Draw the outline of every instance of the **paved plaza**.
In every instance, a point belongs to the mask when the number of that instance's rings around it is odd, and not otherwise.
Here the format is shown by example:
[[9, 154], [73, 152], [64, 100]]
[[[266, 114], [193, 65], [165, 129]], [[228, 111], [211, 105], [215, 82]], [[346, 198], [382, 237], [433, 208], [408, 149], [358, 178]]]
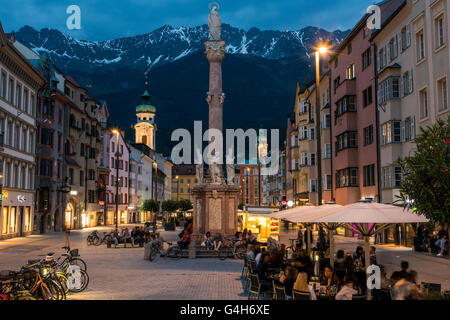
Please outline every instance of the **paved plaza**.
[[[90, 280], [88, 288], [85, 292], [70, 295], [68, 299], [95, 299], [104, 300], [127, 299], [147, 300], [170, 299], [176, 300], [185, 299], [199, 300], [204, 299], [214, 299], [237, 300], [247, 298], [243, 291], [240, 277], [242, 266], [242, 261], [230, 259], [223, 261], [216, 259], [188, 259], [174, 260], [161, 258], [154, 262], [143, 261], [143, 248], [123, 248], [122, 243], [118, 249], [107, 249], [105, 245], [99, 247], [87, 246], [85, 240], [87, 236], [93, 229], [87, 229], [78, 231], [73, 231], [71, 237], [71, 244], [73, 248], [79, 248], [80, 255], [87, 263]], [[389, 274], [398, 268], [401, 260], [408, 260], [412, 269], [418, 271], [420, 281], [441, 283], [444, 290], [450, 290], [450, 259], [434, 257], [428, 254], [415, 253], [410, 249], [384, 245], [379, 245], [377, 249], [379, 263], [386, 266]], [[64, 244], [64, 233], [57, 233], [48, 235], [39, 235], [0, 241], [0, 269], [8, 269], [17, 270], [30, 259], [53, 251], [57, 253], [64, 252], [61, 248]], [[337, 236], [336, 241], [337, 248], [353, 252], [360, 242], [356, 240]], [[167, 232], [161, 231], [162, 236], [169, 241], [176, 241], [178, 232]], [[282, 241], [287, 243], [289, 238], [293, 238], [294, 232], [282, 234]], [[105, 231], [111, 228], [98, 228]]]

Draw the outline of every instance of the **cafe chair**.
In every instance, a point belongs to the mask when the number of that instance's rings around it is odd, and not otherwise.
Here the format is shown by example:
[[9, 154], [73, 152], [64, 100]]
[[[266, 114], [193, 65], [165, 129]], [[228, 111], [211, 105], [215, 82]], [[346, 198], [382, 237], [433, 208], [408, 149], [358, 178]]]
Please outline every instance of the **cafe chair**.
[[380, 289], [376, 289], [372, 291], [372, 294], [373, 300], [380, 301], [391, 301], [392, 299], [391, 293], [390, 289], [384, 288]]
[[293, 290], [293, 300], [311, 300], [311, 296], [310, 292], [299, 291]]
[[285, 288], [283, 285], [277, 284], [273, 280], [273, 289], [274, 295], [273, 300], [287, 300]]
[[367, 295], [363, 294], [355, 294], [357, 295], [352, 295], [352, 300], [367, 300]]
[[241, 278], [247, 278], [248, 271], [249, 269], [248, 264], [248, 260], [246, 255], [244, 255], [244, 262], [241, 274]]
[[256, 274], [251, 274], [250, 272], [249, 276], [250, 282], [248, 292], [248, 299], [255, 298], [259, 300], [262, 293], [265, 299], [266, 295], [267, 294], [271, 294], [272, 292], [271, 290], [269, 291], [266, 289], [263, 290], [261, 284], [259, 280], [259, 276]]
[[249, 263], [249, 267], [250, 267], [249, 269], [250, 273], [255, 274], [257, 274], [257, 265], [255, 260], [250, 260]]
[[441, 289], [442, 291], [441, 284], [432, 283], [428, 283], [422, 282], [421, 285], [422, 288], [430, 294], [434, 294], [436, 293], [441, 294]]

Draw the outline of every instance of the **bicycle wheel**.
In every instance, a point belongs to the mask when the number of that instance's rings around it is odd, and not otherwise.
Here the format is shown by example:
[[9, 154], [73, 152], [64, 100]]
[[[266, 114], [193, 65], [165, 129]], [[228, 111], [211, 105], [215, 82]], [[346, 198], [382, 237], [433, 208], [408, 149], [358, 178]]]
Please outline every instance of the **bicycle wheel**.
[[75, 265], [79, 266], [81, 270], [86, 271], [87, 271], [87, 266], [85, 262], [86, 261], [84, 261], [80, 258], [74, 258], [70, 259], [70, 265]]
[[73, 288], [68, 291], [72, 292], [77, 293], [84, 291], [87, 287], [89, 282], [89, 277], [87, 273], [85, 271], [81, 270], [80, 271], [81, 279], [81, 284], [79, 288], [80, 289], [77, 289]]
[[154, 261], [155, 257], [156, 258], [158, 253], [157, 250], [153, 249], [151, 249], [149, 257], [149, 261]]
[[39, 286], [40, 295], [42, 299], [47, 300], [60, 300], [63, 295], [62, 290], [53, 280], [49, 279], [43, 281]]
[[67, 294], [69, 292], [68, 279], [65, 274], [61, 273], [57, 273], [57, 277], [60, 284], [65, 294]]
[[177, 260], [181, 258], [181, 254], [182, 254], [181, 250], [178, 246], [174, 246], [170, 248], [169, 248], [167, 253], [167, 257]]
[[96, 246], [100, 246], [102, 243], [102, 239], [100, 237], [96, 236], [93, 242], [93, 245]]

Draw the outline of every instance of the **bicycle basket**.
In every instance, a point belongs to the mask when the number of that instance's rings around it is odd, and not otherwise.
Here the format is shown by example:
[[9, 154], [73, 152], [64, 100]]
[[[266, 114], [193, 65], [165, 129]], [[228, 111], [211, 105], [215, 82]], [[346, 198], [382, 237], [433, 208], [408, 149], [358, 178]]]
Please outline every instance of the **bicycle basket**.
[[74, 249], [70, 251], [70, 256], [73, 257], [77, 257], [79, 256], [78, 249]]

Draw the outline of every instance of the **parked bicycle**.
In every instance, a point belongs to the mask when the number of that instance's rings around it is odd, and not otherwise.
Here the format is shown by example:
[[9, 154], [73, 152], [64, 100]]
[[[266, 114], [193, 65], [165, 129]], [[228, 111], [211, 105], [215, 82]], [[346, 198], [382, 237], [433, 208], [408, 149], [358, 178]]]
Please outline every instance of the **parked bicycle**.
[[[151, 261], [155, 260], [158, 256], [165, 257], [166, 257], [177, 260], [181, 258], [182, 256], [182, 251], [178, 243], [174, 244], [161, 239], [156, 239], [151, 242], [151, 249], [149, 257], [150, 262]], [[168, 246], [166, 249], [164, 248], [165, 244]]]
[[91, 234], [88, 235], [87, 240], [87, 245], [90, 246], [90, 245], [99, 246], [103, 244], [103, 243], [107, 243], [114, 240], [114, 232], [112, 231], [108, 233], [103, 231], [103, 235], [100, 235], [98, 231], [94, 230]]
[[224, 238], [224, 240], [218, 251], [218, 256], [221, 260], [225, 260], [226, 258], [243, 259], [246, 253], [246, 245], [244, 244], [236, 246], [234, 244], [232, 239], [228, 238]]

